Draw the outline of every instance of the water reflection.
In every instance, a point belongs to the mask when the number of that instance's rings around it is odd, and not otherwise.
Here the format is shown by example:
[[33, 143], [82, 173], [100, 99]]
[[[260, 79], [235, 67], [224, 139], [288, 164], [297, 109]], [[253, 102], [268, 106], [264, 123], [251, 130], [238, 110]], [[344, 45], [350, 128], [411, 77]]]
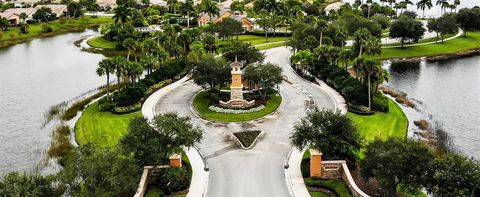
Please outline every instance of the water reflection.
[[409, 97], [417, 99], [423, 103], [422, 107], [436, 119], [443, 123], [444, 129], [454, 138], [454, 142], [458, 149], [469, 155], [480, 158], [480, 131], [480, 125], [477, 123], [480, 119], [480, 56], [472, 57], [441, 62], [427, 62], [423, 61], [419, 64], [397, 65], [387, 65], [391, 75], [388, 85], [403, 92], [407, 93]]
[[77, 40], [87, 36], [99, 34], [90, 30], [79, 33], [72, 33], [46, 38], [38, 39], [22, 44], [0, 50], [0, 176], [12, 170], [30, 171], [41, 158], [44, 151], [50, 141], [49, 135], [51, 128], [41, 128], [43, 121], [43, 114], [50, 106], [71, 98], [103, 84], [103, 78], [98, 77], [95, 72], [98, 63], [103, 57], [102, 55], [83, 52], [72, 44]]

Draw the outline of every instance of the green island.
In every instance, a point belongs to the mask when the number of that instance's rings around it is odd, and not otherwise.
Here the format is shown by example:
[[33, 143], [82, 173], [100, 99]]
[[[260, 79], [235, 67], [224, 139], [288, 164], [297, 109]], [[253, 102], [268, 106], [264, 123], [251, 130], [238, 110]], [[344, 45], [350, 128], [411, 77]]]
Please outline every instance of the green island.
[[203, 118], [207, 120], [218, 122], [241, 122], [258, 119], [272, 113], [278, 108], [282, 101], [281, 95], [274, 93], [276, 94], [270, 94], [270, 100], [268, 100], [267, 104], [264, 109], [256, 112], [247, 113], [241, 114], [228, 114], [211, 111], [212, 110], [208, 109], [212, 102], [207, 98], [208, 92], [202, 91], [196, 95], [193, 101], [193, 106], [198, 114]]
[[89, 46], [101, 49], [118, 49], [118, 44], [115, 42], [110, 41], [106, 40], [103, 36], [97, 36], [99, 37], [94, 37], [90, 39], [87, 40], [87, 43]]
[[85, 28], [90, 27], [97, 26], [101, 24], [108, 23], [113, 21], [111, 17], [105, 17], [101, 16], [97, 17], [83, 16], [78, 18], [74, 18], [62, 19], [62, 21], [59, 19], [46, 24], [51, 28], [52, 32], [45, 32], [42, 26], [44, 23], [38, 23], [30, 24], [30, 26], [27, 33], [21, 33], [19, 27], [13, 27], [4, 32], [1, 32], [2, 36], [0, 36], [0, 47], [4, 47], [24, 42], [31, 39], [35, 38], [51, 36], [65, 33], [84, 30]]

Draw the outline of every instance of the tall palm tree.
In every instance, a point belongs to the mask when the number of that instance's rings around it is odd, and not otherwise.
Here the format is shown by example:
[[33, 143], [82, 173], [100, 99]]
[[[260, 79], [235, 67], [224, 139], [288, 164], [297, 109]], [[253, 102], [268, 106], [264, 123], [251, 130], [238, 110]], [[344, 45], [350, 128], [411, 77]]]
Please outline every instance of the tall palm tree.
[[114, 66], [115, 73], [117, 77], [117, 84], [120, 84], [122, 75], [123, 75], [126, 65], [128, 61], [125, 57], [121, 56], [116, 56], [112, 58], [112, 59]]
[[202, 37], [202, 41], [204, 45], [205, 51], [208, 52], [212, 53], [212, 54], [216, 53], [217, 49], [217, 46], [215, 38], [212, 34], [207, 33]]
[[200, 6], [200, 10], [208, 15], [209, 17], [210, 22], [212, 22], [212, 17], [215, 16], [219, 16], [220, 12], [220, 8], [218, 7], [216, 2], [214, 2], [211, 0], [204, 0], [198, 5]]
[[180, 8], [182, 13], [186, 14], [187, 18], [187, 28], [191, 27], [190, 26], [190, 15], [195, 13], [196, 12], [193, 0], [185, 0], [185, 2], [181, 4], [181, 6]]
[[428, 9], [426, 8], [431, 9], [429, 8], [433, 7], [432, 1], [430, 0], [421, 0], [415, 5], [417, 5], [417, 9], [421, 9], [423, 13], [422, 16], [423, 14], [423, 18], [425, 18], [425, 9]]
[[408, 5], [414, 5], [412, 1], [410, 0], [404, 0], [402, 1], [405, 7], [404, 6], [405, 10], [407, 10]]
[[376, 37], [372, 36], [364, 42], [363, 47], [363, 53], [369, 55], [380, 55], [382, 51], [380, 39]]
[[173, 11], [174, 13], [175, 15], [176, 13], [176, 9], [178, 5], [179, 1], [178, 3], [178, 0], [167, 0], [167, 4], [170, 12]]
[[10, 27], [10, 23], [8, 19], [4, 17], [0, 17], [0, 29], [4, 31], [8, 30], [8, 27]]
[[25, 13], [21, 13], [19, 16], [19, 18], [23, 21], [21, 22], [26, 22], [26, 20], [28, 17], [29, 16]]
[[457, 12], [457, 8], [460, 4], [460, 0], [454, 0], [453, 4], [455, 7], [455, 12]]
[[131, 59], [130, 58], [130, 56], [131, 52], [135, 50], [138, 46], [138, 42], [136, 41], [132, 38], [126, 38], [123, 42], [122, 44], [124, 48], [126, 48], [128, 51], [127, 56], [127, 60]]
[[447, 7], [448, 9], [449, 5], [448, 0], [437, 0], [436, 4], [437, 6], [440, 5], [441, 7], [441, 12], [444, 13]]
[[129, 20], [130, 10], [126, 5], [120, 4], [122, 5], [119, 5], [115, 8], [113, 17], [112, 17], [115, 21], [116, 24], [119, 20], [121, 23], [125, 23]]
[[145, 54], [147, 55], [144, 55], [140, 62], [142, 65], [142, 67], [147, 69], [147, 74], [148, 74], [152, 73], [153, 69], [157, 67], [158, 67], [159, 63], [158, 59], [153, 55], [149, 54]]
[[155, 31], [151, 33], [153, 36], [157, 41], [158, 45], [162, 46], [163, 47], [162, 43], [165, 42], [165, 41], [167, 38], [164, 32], [160, 31]]
[[124, 74], [126, 76], [128, 76], [131, 82], [131, 84], [135, 85], [136, 81], [137, 78], [142, 74], [144, 69], [141, 64], [137, 62], [127, 61], [125, 65]]
[[323, 46], [322, 45], [323, 33], [326, 29], [328, 25], [327, 21], [326, 21], [322, 19], [317, 19], [315, 24], [315, 28], [320, 32], [319, 43], [319, 47]]
[[[379, 76], [382, 68], [381, 69], [380, 62], [377, 60], [361, 57], [354, 60], [354, 62], [353, 67], [356, 72], [357, 76], [359, 76], [361, 80], [362, 81], [368, 85], [368, 107], [371, 111], [371, 80], [372, 76]], [[367, 79], [367, 81], [364, 80]]]
[[109, 100], [109, 92], [110, 80], [109, 75], [113, 73], [115, 65], [112, 59], [111, 58], [108, 58], [101, 60], [98, 65], [98, 67], [96, 71], [97, 75], [101, 76], [106, 75], [107, 83], [107, 100]]
[[360, 28], [355, 32], [353, 36], [354, 36], [355, 46], [356, 44], [359, 48], [359, 52], [358, 57], [361, 57], [363, 52], [363, 50], [365, 43], [371, 36], [371, 35], [368, 29], [364, 28]]

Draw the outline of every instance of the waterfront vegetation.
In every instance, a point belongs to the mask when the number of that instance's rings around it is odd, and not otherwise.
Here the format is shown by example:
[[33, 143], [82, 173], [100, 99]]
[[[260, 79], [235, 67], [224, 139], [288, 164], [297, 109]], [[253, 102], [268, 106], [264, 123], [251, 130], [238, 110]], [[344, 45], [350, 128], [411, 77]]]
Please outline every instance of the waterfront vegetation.
[[43, 27], [44, 23], [38, 23], [30, 24], [29, 27], [28, 33], [21, 33], [19, 27], [13, 27], [4, 32], [0, 32], [0, 47], [3, 47], [23, 42], [33, 38], [56, 35], [63, 33], [83, 30], [87, 27], [97, 26], [101, 24], [108, 23], [114, 21], [109, 17], [99, 17], [84, 16], [77, 18], [73, 18], [51, 21], [46, 24], [51, 28], [51, 32], [45, 32]]
[[75, 125], [75, 137], [77, 142], [80, 146], [85, 145], [89, 143], [93, 143], [99, 146], [115, 146], [127, 131], [128, 130], [128, 126], [131, 120], [136, 117], [140, 117], [141, 113], [139, 111], [126, 114], [114, 114], [108, 111], [99, 111], [98, 101], [89, 106], [83, 111], [82, 115]]
[[383, 53], [378, 57], [381, 59], [404, 58], [418, 57], [429, 56], [435, 56], [452, 54], [480, 48], [480, 32], [472, 32], [468, 34], [467, 33], [467, 37], [460, 36], [460, 37], [440, 43], [408, 47], [404, 48], [395, 48], [383, 49]]
[[90, 38], [87, 42], [88, 45], [92, 47], [103, 49], [118, 49], [118, 45], [116, 42], [112, 42], [107, 40], [102, 36], [97, 36], [99, 37]]

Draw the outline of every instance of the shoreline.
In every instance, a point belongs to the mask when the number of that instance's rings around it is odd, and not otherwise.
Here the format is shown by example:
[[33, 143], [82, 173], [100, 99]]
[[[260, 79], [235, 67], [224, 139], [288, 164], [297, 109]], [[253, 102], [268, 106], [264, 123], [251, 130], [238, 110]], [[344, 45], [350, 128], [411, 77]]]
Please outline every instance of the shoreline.
[[85, 31], [86, 29], [96, 27], [105, 23], [106, 22], [100, 22], [96, 23], [92, 23], [90, 24], [73, 27], [68, 27], [55, 30], [51, 32], [43, 32], [36, 35], [33, 35], [29, 37], [23, 38], [18, 38], [13, 40], [1, 41], [0, 42], [0, 49], [2, 49], [17, 45], [17, 44], [21, 44], [35, 39], [41, 38], [45, 38], [59, 35], [63, 34], [70, 33]]
[[478, 46], [478, 47], [460, 51], [453, 52], [449, 53], [432, 55], [422, 56], [415, 56], [399, 58], [393, 58], [379, 59], [382, 61], [389, 61], [393, 63], [405, 63], [418, 62], [422, 60], [429, 62], [445, 61], [464, 58], [466, 57], [470, 57], [478, 55], [480, 55], [480, 46]]

